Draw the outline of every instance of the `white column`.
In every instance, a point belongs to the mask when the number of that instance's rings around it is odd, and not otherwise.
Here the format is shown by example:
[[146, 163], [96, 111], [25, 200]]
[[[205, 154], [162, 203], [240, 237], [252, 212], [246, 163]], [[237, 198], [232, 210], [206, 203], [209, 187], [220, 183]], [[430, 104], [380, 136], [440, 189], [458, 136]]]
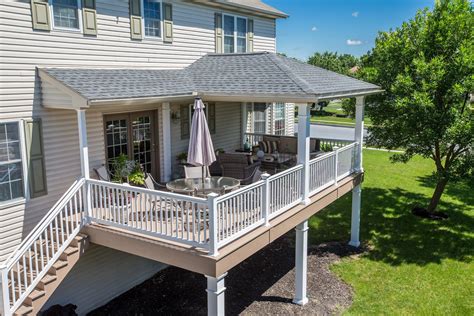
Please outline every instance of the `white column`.
[[359, 234], [360, 228], [360, 220], [361, 198], [361, 186], [360, 184], [353, 188], [352, 193], [352, 202], [351, 233], [351, 237], [349, 245], [356, 247], [360, 246]]
[[363, 171], [362, 162], [362, 148], [363, 144], [364, 122], [364, 97], [356, 97], [356, 111], [355, 115], [356, 120], [355, 133], [355, 141], [359, 144], [356, 153], [356, 170], [361, 172]]
[[310, 148], [310, 113], [311, 103], [306, 104], [298, 104], [298, 163], [303, 164], [302, 181], [303, 203], [306, 205], [310, 203], [309, 194], [309, 170]]
[[292, 302], [299, 305], [304, 305], [308, 302], [307, 293], [307, 257], [308, 235], [308, 221], [306, 220], [297, 226], [296, 225], [296, 230], [295, 269], [295, 297]]
[[171, 180], [172, 167], [171, 146], [171, 124], [170, 103], [162, 103], [162, 122], [163, 136], [162, 134], [163, 140], [163, 170], [162, 181], [167, 182]]
[[89, 162], [88, 146], [87, 135], [86, 119], [85, 110], [77, 110], [77, 115], [79, 135], [80, 154], [81, 162], [81, 169], [82, 175], [85, 179], [89, 179], [90, 175]]
[[225, 293], [226, 287], [225, 289], [224, 279], [227, 274], [228, 273], [224, 273], [224, 274], [216, 278], [210, 276], [206, 276], [207, 280], [207, 296], [208, 312], [208, 316], [221, 316], [225, 315]]
[[245, 134], [246, 134], [247, 130], [247, 105], [244, 101], [241, 105], [241, 124], [242, 122], [241, 128], [242, 144], [242, 148], [246, 141], [247, 137]]
[[6, 267], [2, 266], [4, 267], [0, 267], [0, 315], [9, 316], [11, 315], [9, 303], [9, 298], [8, 283], [7, 272]]

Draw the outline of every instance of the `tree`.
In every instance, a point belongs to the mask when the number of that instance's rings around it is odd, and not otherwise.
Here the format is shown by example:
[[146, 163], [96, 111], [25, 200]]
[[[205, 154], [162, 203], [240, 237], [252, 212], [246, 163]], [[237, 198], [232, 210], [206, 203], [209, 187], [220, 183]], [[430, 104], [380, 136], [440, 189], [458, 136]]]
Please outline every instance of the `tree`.
[[309, 64], [323, 68], [329, 70], [343, 74], [348, 75], [350, 69], [354, 67], [359, 65], [359, 59], [353, 55], [347, 54], [343, 54], [339, 55], [338, 53], [326, 52], [322, 53], [317, 52], [312, 55], [314, 56], [309, 57], [308, 62]]
[[395, 161], [406, 162], [416, 155], [431, 158], [436, 166], [436, 187], [426, 210], [431, 213], [435, 211], [448, 182], [474, 176], [474, 117], [472, 108], [469, 102], [470, 93], [474, 92], [474, 23], [473, 8], [468, 0], [441, 0], [436, 2], [434, 9], [430, 11], [426, 9], [418, 12], [415, 17], [393, 31], [379, 33], [375, 46], [362, 61], [361, 77], [382, 87], [385, 93], [367, 98], [368, 114], [373, 124], [368, 141], [373, 145], [390, 149], [405, 148], [405, 152], [391, 157]]

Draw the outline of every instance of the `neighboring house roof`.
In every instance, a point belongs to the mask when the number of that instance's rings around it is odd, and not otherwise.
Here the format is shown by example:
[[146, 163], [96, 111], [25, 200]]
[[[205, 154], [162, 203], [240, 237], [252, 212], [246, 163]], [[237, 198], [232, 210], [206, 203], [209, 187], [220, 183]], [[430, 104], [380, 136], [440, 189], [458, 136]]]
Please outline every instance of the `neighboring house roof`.
[[224, 7], [229, 7], [234, 8], [240, 10], [249, 11], [253, 13], [258, 13], [272, 17], [277, 18], [285, 18], [289, 16], [287, 14], [259, 0], [211, 0], [213, 1], [205, 0], [188, 0], [192, 2], [200, 3], [211, 6]]
[[143, 98], [161, 98], [183, 96], [201, 96], [206, 99], [245, 101], [255, 100], [297, 102], [313, 102], [317, 99], [326, 99], [349, 96], [364, 95], [382, 91], [378, 86], [301, 62], [294, 59], [267, 52], [257, 53], [225, 54], [207, 54], [186, 68], [178, 70], [126, 69], [43, 68], [40, 72], [50, 78], [86, 99], [89, 105], [99, 101]]

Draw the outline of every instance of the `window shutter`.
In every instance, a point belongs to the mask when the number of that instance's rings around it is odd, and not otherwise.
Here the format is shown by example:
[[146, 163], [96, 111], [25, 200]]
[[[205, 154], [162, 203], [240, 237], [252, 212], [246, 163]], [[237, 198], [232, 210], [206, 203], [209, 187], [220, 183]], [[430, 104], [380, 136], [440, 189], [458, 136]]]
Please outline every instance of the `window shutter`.
[[31, 0], [31, 4], [32, 20], [33, 29], [40, 30], [51, 30], [50, 14], [50, 10], [48, 0]]
[[187, 105], [181, 105], [180, 107], [180, 111], [181, 131], [181, 139], [185, 139], [189, 138], [190, 134], [190, 117], [189, 105], [185, 104]]
[[28, 169], [28, 181], [30, 193], [30, 197], [33, 198], [39, 197], [47, 194], [47, 189], [45, 165], [44, 152], [43, 145], [42, 124], [40, 119], [26, 120], [24, 125], [25, 129], [26, 158]]
[[164, 24], [163, 41], [166, 43], [172, 43], [173, 41], [173, 22], [172, 5], [168, 3], [163, 3], [164, 17]]
[[216, 130], [216, 120], [215, 103], [210, 103], [206, 106], [208, 106], [207, 111], [207, 119], [209, 130], [211, 134], [215, 134]]
[[222, 14], [220, 13], [215, 13], [215, 49], [216, 53], [223, 53], [223, 29], [222, 22], [223, 24], [222, 18]]
[[247, 51], [249, 52], [253, 52], [254, 50], [254, 22], [252, 19], [248, 19], [247, 22]]
[[83, 0], [83, 6], [82, 10], [83, 20], [83, 33], [87, 35], [97, 35], [97, 28], [96, 7], [96, 0]]
[[130, 8], [130, 18], [131, 38], [134, 39], [143, 39], [142, 26], [141, 2], [141, 0], [129, 0]]

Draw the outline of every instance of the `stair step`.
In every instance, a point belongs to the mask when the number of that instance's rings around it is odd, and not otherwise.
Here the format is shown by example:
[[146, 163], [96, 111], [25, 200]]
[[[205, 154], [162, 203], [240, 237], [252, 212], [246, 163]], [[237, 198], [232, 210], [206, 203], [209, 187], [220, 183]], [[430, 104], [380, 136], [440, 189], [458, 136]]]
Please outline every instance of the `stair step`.
[[45, 296], [46, 292], [43, 290], [37, 288], [33, 290], [27, 298], [26, 298], [24, 303], [27, 305], [32, 306], [34, 301], [44, 296]]
[[23, 304], [23, 305], [19, 307], [15, 313], [15, 315], [30, 315], [33, 311], [33, 307], [25, 304]]

